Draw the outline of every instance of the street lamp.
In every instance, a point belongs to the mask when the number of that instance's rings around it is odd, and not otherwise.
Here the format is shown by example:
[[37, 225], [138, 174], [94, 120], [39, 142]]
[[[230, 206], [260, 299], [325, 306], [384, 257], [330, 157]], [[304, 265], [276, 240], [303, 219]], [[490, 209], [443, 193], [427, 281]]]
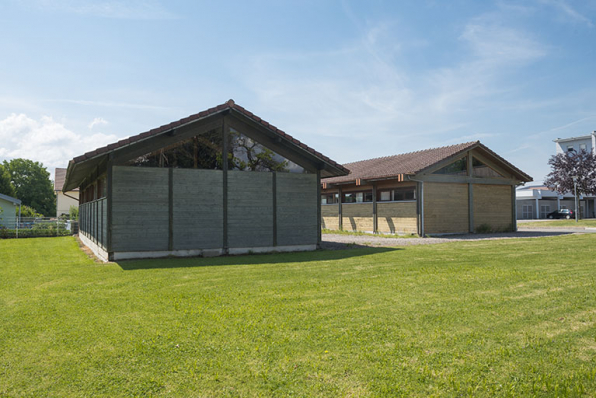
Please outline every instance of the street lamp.
[[574, 184], [574, 191], [575, 209], [575, 216], [576, 224], [578, 221], [578, 206], [577, 187], [577, 183], [578, 177], [577, 175], [573, 175], [572, 177]]

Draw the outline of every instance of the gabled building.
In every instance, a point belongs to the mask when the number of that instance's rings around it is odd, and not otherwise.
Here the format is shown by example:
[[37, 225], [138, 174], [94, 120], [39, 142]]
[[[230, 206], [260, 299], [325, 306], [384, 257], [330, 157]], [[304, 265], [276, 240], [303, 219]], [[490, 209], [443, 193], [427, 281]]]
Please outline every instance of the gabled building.
[[[559, 194], [542, 185], [536, 186], [528, 186], [518, 187], [516, 191], [517, 215], [517, 220], [542, 219], [546, 219], [548, 214], [559, 209], [569, 209], [575, 211], [575, 200], [572, 193], [568, 193], [564, 195]], [[593, 201], [589, 201], [582, 197], [579, 201], [581, 217], [594, 217], [594, 210]]]
[[323, 228], [388, 233], [415, 233], [420, 235], [476, 232], [479, 227], [497, 230], [516, 229], [515, 202], [515, 186], [533, 179], [482, 144], [477, 141], [345, 164], [350, 171], [349, 175], [326, 178], [322, 180], [322, 224]]
[[69, 214], [71, 206], [79, 207], [79, 187], [75, 188], [67, 192], [63, 192], [62, 189], [65, 179], [67, 168], [56, 168], [55, 171], [54, 185], [54, 189], [56, 196], [56, 204], [57, 212], [56, 216], [59, 217], [65, 214]]
[[226, 103], [180, 120], [92, 151], [70, 161], [62, 189], [67, 192], [80, 187], [80, 239], [103, 260], [115, 260], [145, 257], [213, 255], [271, 251], [314, 250], [320, 242], [320, 178], [349, 174], [344, 167], [263, 120], [230, 100]]

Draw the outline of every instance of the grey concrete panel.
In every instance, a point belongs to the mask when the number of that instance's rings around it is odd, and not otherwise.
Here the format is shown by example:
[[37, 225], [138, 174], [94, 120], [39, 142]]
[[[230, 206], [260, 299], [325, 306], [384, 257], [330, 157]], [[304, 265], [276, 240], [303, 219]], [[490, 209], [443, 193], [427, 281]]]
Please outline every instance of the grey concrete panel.
[[112, 237], [113, 251], [125, 251], [168, 250], [168, 222], [169, 218], [168, 205], [168, 169], [114, 166], [113, 171]]
[[267, 172], [228, 171], [228, 242], [230, 248], [261, 247], [268, 247], [273, 245], [273, 211], [272, 174]]
[[218, 170], [186, 169], [175, 169], [173, 176], [173, 189], [174, 209], [173, 214], [174, 250], [214, 249], [223, 247], [223, 172]]
[[318, 220], [317, 213], [318, 209], [317, 202], [319, 198], [317, 195], [317, 182], [315, 174], [305, 174], [277, 173], [277, 242], [279, 246], [290, 245], [303, 245], [316, 244], [318, 239]]

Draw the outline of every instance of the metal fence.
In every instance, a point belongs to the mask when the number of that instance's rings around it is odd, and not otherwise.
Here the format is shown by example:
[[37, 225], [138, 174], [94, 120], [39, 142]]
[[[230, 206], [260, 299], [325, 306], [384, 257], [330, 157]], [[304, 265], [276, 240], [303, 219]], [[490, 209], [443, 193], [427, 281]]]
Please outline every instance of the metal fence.
[[14, 222], [14, 225], [4, 226], [0, 225], [0, 239], [39, 237], [47, 237], [66, 236], [73, 235], [78, 233], [78, 222], [74, 221], [57, 218], [27, 217], [22, 217]]
[[80, 232], [88, 238], [94, 243], [105, 249], [107, 245], [107, 198], [103, 198], [82, 204], [79, 207]]

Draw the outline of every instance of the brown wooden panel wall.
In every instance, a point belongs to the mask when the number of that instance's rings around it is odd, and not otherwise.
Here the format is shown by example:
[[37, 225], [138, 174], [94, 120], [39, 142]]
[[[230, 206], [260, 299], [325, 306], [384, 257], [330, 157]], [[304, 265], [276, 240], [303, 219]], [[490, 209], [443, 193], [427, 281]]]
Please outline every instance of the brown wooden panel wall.
[[468, 184], [444, 183], [430, 183], [426, 182], [424, 185], [424, 204], [425, 234], [440, 233], [466, 233], [469, 231], [468, 210]]
[[342, 221], [344, 230], [348, 230], [369, 232], [373, 231], [373, 218], [372, 216], [373, 212], [372, 203], [355, 203], [351, 204], [342, 204]]
[[489, 185], [475, 184], [473, 188], [474, 224], [474, 229], [478, 228], [480, 225], [487, 224], [493, 229], [504, 229], [510, 227], [512, 222], [512, 214], [511, 191], [512, 187], [508, 185]]
[[333, 204], [329, 205], [321, 205], [321, 214], [322, 228], [330, 229], [331, 230], [335, 230], [339, 229], [338, 216], [338, 204]]
[[416, 201], [411, 202], [399, 202], [383, 203], [381, 202], [377, 204], [378, 224], [378, 230], [382, 233], [417, 233], [417, 224]]

